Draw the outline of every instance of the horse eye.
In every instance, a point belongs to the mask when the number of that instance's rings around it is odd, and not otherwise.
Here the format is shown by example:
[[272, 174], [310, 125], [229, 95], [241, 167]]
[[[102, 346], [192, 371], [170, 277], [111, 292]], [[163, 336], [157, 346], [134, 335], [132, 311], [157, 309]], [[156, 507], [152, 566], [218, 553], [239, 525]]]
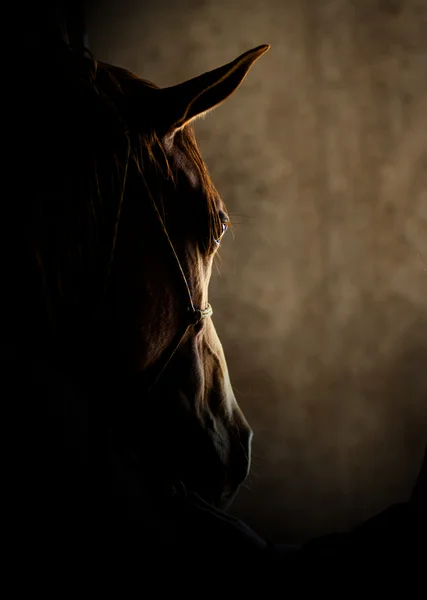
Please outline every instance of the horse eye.
[[225, 213], [221, 212], [219, 216], [220, 216], [221, 224], [221, 233], [220, 238], [216, 239], [215, 242], [218, 246], [220, 243], [220, 241], [223, 236], [227, 230], [229, 225], [229, 221], [228, 217]]

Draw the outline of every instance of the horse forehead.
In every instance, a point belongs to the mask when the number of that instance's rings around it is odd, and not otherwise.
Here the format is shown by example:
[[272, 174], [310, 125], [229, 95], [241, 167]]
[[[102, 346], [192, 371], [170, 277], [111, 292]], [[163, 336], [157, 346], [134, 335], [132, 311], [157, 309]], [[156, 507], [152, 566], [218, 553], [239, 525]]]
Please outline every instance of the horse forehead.
[[201, 182], [198, 170], [189, 152], [185, 148], [185, 146], [173, 138], [169, 138], [163, 142], [169, 161], [178, 172], [184, 173], [192, 187], [199, 188], [201, 184]]

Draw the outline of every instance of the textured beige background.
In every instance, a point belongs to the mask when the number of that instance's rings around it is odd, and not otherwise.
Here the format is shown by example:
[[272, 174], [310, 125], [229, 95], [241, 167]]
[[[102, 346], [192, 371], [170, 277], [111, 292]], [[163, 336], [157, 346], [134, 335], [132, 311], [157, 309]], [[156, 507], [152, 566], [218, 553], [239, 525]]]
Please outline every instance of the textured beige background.
[[256, 65], [235, 95], [195, 127], [202, 153], [235, 221], [234, 233], [227, 236], [210, 289], [216, 324], [225, 348], [238, 399], [255, 431], [253, 476], [233, 508], [261, 533], [276, 539], [300, 539], [326, 531], [348, 527], [394, 501], [404, 499], [411, 488], [427, 437], [427, 2], [423, 0], [262, 0], [172, 0], [157, 0], [152, 4], [125, 1], [109, 12], [93, 11], [88, 18], [90, 46], [99, 58], [121, 65], [165, 87], [226, 63], [249, 48], [268, 42], [272, 49]]

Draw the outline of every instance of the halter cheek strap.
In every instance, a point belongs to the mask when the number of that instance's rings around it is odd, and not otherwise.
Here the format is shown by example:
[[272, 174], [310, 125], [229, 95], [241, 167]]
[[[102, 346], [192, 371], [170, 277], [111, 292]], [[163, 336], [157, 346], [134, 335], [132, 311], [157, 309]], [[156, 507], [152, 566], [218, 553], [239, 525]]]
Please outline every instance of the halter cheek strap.
[[183, 333], [178, 332], [173, 344], [170, 346], [172, 350], [166, 355], [166, 359], [163, 363], [153, 382], [148, 389], [148, 393], [150, 393], [158, 381], [181, 344], [189, 328], [198, 324], [203, 320], [212, 316], [213, 310], [209, 302], [204, 310], [195, 306], [189, 285], [178, 256], [166, 228], [162, 217], [154, 200], [148, 185], [143, 174], [141, 174], [147, 191], [162, 228], [164, 234], [167, 240], [181, 274], [183, 282], [185, 286], [189, 301], [188, 312], [189, 310], [189, 318]]

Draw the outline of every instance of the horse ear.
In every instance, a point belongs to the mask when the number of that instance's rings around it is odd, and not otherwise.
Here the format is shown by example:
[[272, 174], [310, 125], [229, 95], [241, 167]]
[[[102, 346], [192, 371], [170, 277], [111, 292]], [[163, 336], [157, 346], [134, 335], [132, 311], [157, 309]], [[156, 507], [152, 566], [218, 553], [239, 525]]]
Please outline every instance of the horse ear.
[[177, 85], [159, 90], [159, 98], [162, 107], [161, 126], [164, 132], [174, 133], [196, 118], [219, 105], [236, 90], [247, 74], [254, 62], [270, 49], [270, 45], [262, 45], [244, 53], [233, 61], [223, 66]]

